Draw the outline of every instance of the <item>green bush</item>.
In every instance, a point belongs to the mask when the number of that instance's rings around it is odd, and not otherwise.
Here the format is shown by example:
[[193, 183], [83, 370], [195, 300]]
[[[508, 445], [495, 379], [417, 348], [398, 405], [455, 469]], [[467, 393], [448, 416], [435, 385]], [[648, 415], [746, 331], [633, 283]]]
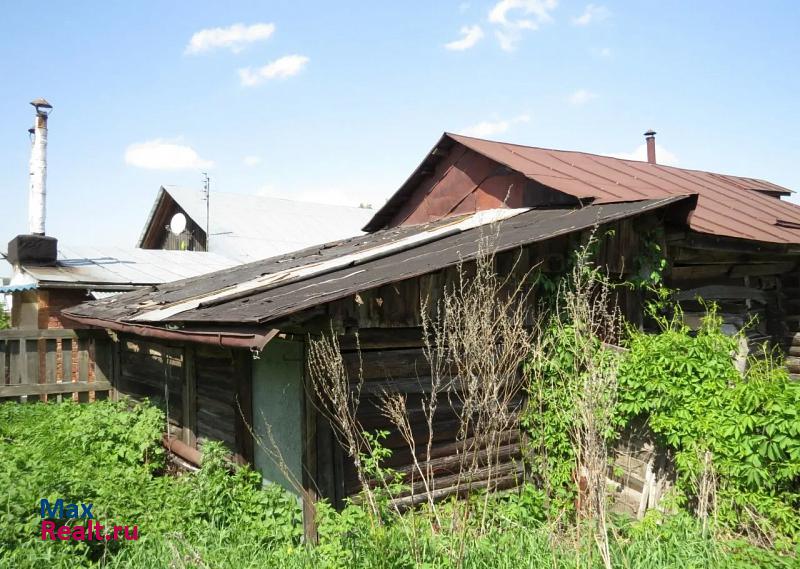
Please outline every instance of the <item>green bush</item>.
[[[44, 563], [73, 566], [77, 564], [118, 563], [142, 557], [142, 550], [157, 550], [168, 544], [180, 544], [190, 551], [202, 546], [212, 535], [216, 539], [227, 533], [253, 548], [282, 544], [298, 544], [302, 529], [298, 502], [273, 485], [261, 490], [261, 476], [244, 467], [231, 474], [221, 446], [210, 443], [204, 447], [204, 466], [198, 473], [179, 477], [163, 476], [164, 456], [160, 441], [165, 419], [159, 410], [143, 403], [128, 409], [125, 404], [104, 401], [88, 404], [0, 404], [0, 487], [6, 489], [0, 537], [0, 566], [25, 567]], [[52, 501], [62, 497], [66, 503], [92, 503], [94, 516], [104, 525], [138, 525], [139, 541], [108, 541], [58, 542], [40, 540], [40, 499]]]
[[661, 440], [662, 445], [674, 451], [679, 488], [689, 500], [693, 498], [695, 481], [701, 469], [701, 455], [710, 450], [720, 482], [719, 493], [720, 520], [735, 530], [752, 523], [754, 513], [760, 520], [760, 531], [776, 532], [796, 544], [800, 535], [800, 384], [790, 380], [785, 369], [766, 354], [750, 360], [748, 371], [742, 376], [734, 367], [732, 356], [738, 348], [738, 336], [725, 336], [721, 329], [721, 321], [712, 309], [696, 332], [681, 324], [680, 315], [669, 321], [662, 320], [663, 329], [659, 334], [632, 333], [629, 343], [630, 350], [619, 369], [618, 425], [622, 427], [633, 421], [644, 421]]

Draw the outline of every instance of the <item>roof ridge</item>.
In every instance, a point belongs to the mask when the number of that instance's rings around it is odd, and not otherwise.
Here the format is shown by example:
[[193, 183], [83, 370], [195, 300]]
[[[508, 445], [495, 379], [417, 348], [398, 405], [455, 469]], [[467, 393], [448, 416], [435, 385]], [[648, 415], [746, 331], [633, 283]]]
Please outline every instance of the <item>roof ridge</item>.
[[[577, 154], [594, 157], [597, 157], [641, 164], [649, 165], [650, 163], [645, 160], [639, 160], [628, 158], [624, 158], [593, 152], [536, 146], [469, 136], [456, 133], [446, 132], [444, 134], [448, 136], [468, 139], [483, 142], [550, 152]], [[772, 182], [754, 176], [730, 174], [721, 172], [656, 163], [655, 166], [692, 172], [697, 172], [738, 179], [741, 180], [753, 180], [781, 188], [783, 187]]]

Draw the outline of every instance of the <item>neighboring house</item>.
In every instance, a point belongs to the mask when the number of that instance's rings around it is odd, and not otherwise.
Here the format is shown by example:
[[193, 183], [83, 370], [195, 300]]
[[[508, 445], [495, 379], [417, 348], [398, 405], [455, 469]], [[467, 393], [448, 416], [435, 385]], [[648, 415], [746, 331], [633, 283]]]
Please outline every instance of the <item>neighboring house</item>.
[[[800, 207], [781, 200], [790, 190], [758, 180], [640, 162], [573, 152], [541, 149], [445, 134], [395, 195], [365, 224], [368, 234], [248, 264], [233, 269], [84, 304], [67, 311], [82, 324], [117, 331], [120, 366], [113, 372], [118, 390], [136, 396], [159, 396], [167, 389], [173, 436], [182, 441], [187, 458], [200, 440], [221, 440], [270, 479], [287, 485], [283, 473], [253, 441], [249, 425], [262, 437], [269, 431], [288, 468], [312, 496], [317, 492], [337, 504], [359, 490], [353, 467], [308, 394], [306, 343], [309, 336], [332, 330], [339, 334], [345, 363], [352, 370], [363, 369], [367, 383], [360, 392], [359, 414], [371, 428], [389, 430], [386, 446], [396, 451], [391, 467], [410, 473], [410, 457], [396, 430], [368, 404], [385, 391], [420, 393], [428, 374], [422, 347], [420, 313], [423, 300], [438, 297], [458, 264], [475, 258], [491, 224], [498, 272], [518, 279], [533, 267], [556, 276], [567, 266], [569, 255], [596, 227], [603, 238], [597, 258], [616, 279], [631, 279], [652, 268], [654, 245], [666, 256], [665, 284], [680, 289], [689, 319], [700, 310], [694, 295], [718, 301], [731, 327], [755, 314], [761, 318], [752, 339], [780, 344], [797, 331], [800, 247]], [[436, 488], [441, 497], [453, 492], [453, 421], [445, 412], [435, 424]], [[510, 485], [519, 480], [519, 435], [511, 432], [497, 484]], [[621, 308], [632, 322], [642, 322], [641, 293], [626, 287], [620, 291]], [[408, 414], [420, 414], [420, 398], [408, 398]], [[653, 157], [655, 145], [651, 135], [647, 140]], [[168, 360], [170, 371], [166, 384], [164, 366]]]
[[12, 327], [24, 329], [72, 328], [74, 323], [63, 320], [61, 313], [62, 309], [93, 299], [102, 298], [143, 287], [200, 275], [204, 273], [223, 269], [236, 265], [235, 261], [211, 253], [150, 250], [118, 247], [73, 247], [62, 245], [54, 245], [57, 249], [57, 257], [20, 257], [3, 253], [3, 257], [12, 265], [13, 275], [8, 284], [0, 287], [0, 292], [11, 296]]
[[[254, 261], [297, 250], [316, 244], [356, 235], [374, 212], [368, 208], [320, 204], [246, 194], [210, 192], [210, 204], [206, 202], [203, 191], [169, 186], [160, 189], [137, 246], [146, 249], [163, 249], [207, 251], [241, 262]], [[170, 225], [176, 214], [183, 215], [179, 222], [186, 227], [176, 235], [171, 229]], [[207, 227], [210, 234], [210, 240], [206, 234]]]

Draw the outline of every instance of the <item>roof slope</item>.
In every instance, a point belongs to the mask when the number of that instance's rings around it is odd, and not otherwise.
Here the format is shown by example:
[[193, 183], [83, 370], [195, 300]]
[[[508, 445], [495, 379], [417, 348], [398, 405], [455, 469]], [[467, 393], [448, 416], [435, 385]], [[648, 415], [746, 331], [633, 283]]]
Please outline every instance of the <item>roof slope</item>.
[[80, 321], [128, 322], [166, 325], [180, 322], [189, 325], [262, 325], [287, 316], [295, 312], [373, 288], [435, 271], [475, 257], [485, 234], [484, 224], [497, 221], [500, 227], [493, 245], [499, 252], [664, 207], [684, 199], [674, 196], [656, 200], [643, 200], [636, 203], [593, 205], [578, 209], [534, 210], [492, 210], [438, 221], [430, 224], [398, 227], [241, 266], [221, 272], [124, 295], [111, 299], [82, 304], [69, 310], [68, 315]]
[[[660, 198], [675, 195], [698, 195], [697, 205], [689, 220], [691, 229], [703, 233], [775, 243], [800, 243], [800, 207], [762, 193], [785, 194], [791, 190], [760, 180], [667, 166], [580, 152], [546, 149], [492, 141], [445, 133], [437, 146], [454, 141], [547, 187], [592, 203], [611, 203]], [[366, 229], [372, 228], [408, 196], [411, 177], [375, 216]]]
[[[210, 252], [242, 262], [248, 262], [269, 257], [357, 234], [374, 212], [364, 208], [303, 202], [285, 199], [245, 194], [211, 192], [210, 213]], [[206, 204], [201, 191], [165, 185], [160, 191], [155, 205], [160, 203], [161, 192], [167, 192], [201, 228], [206, 228]], [[155, 207], [146, 223], [145, 230], [151, 224], [155, 214]]]
[[183, 251], [147, 250], [135, 248], [111, 247], [75, 247], [59, 244], [58, 251], [58, 258], [56, 266], [42, 266], [26, 265], [22, 267], [22, 271], [40, 283], [65, 286], [74, 285], [102, 285], [106, 288], [136, 286], [156, 284], [197, 276], [208, 272], [220, 270], [233, 266], [236, 262], [211, 253]]

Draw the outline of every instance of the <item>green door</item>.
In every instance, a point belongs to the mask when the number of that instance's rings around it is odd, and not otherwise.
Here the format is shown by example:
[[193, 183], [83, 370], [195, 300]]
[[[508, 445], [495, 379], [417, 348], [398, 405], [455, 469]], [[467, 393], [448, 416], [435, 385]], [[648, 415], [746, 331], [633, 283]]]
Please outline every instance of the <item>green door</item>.
[[303, 431], [303, 412], [304, 404], [303, 381], [303, 343], [288, 341], [276, 338], [268, 343], [253, 366], [253, 419], [255, 436], [254, 453], [255, 466], [263, 475], [265, 482], [274, 482], [299, 495], [299, 487], [302, 483]]

